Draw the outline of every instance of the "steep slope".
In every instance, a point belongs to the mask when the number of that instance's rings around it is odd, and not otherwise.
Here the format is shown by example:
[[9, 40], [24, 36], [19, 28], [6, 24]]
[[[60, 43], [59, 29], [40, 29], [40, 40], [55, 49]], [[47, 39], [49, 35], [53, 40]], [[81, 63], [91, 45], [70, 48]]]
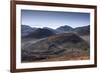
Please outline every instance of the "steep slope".
[[[27, 43], [27, 45], [29, 44], [29, 46], [28, 47], [26, 46], [27, 47], [23, 46], [22, 49], [22, 59], [23, 63], [25, 61], [40, 61], [45, 59], [46, 61], [49, 57], [54, 56], [58, 57], [62, 56], [67, 55], [65, 56], [70, 55], [78, 55], [83, 54], [84, 51], [88, 51], [89, 49], [89, 45], [81, 38], [77, 35], [73, 33], [62, 33], [64, 34], [59, 34], [51, 36], [50, 36], [47, 38], [41, 40], [37, 42], [33, 43], [30, 44], [30, 43]], [[74, 53], [73, 51], [74, 49]]]
[[79, 34], [80, 35], [90, 35], [90, 25], [86, 26], [80, 27], [78, 27], [73, 30], [75, 32]]
[[33, 28], [27, 25], [21, 25], [21, 37], [23, 37], [27, 36], [32, 32], [37, 29], [35, 28]]

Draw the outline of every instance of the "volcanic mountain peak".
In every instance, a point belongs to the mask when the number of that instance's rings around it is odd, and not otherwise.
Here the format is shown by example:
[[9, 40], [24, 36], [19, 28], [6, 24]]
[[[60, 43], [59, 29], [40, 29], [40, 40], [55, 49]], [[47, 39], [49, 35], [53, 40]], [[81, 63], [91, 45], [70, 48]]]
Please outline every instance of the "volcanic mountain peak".
[[27, 25], [21, 25], [21, 36], [24, 37], [28, 35], [36, 29], [34, 27], [34, 29], [31, 27]]
[[71, 31], [73, 28], [71, 26], [65, 25], [66, 26], [61, 26], [55, 30], [58, 30], [56, 31], [62, 32]]

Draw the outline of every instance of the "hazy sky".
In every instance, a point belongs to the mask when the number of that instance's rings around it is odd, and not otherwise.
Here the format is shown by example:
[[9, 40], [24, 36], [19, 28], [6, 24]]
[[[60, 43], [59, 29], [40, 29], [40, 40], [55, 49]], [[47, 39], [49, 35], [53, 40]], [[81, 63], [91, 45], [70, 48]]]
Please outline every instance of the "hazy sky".
[[90, 14], [89, 13], [85, 13], [73, 12], [63, 12], [49, 11], [45, 11], [31, 10], [21, 10], [21, 22], [22, 20], [21, 24], [26, 25], [28, 25], [32, 27], [39, 27], [37, 28], [47, 27], [54, 28], [54, 29], [60, 26], [68, 25], [74, 28], [76, 27], [85, 26], [90, 24]]

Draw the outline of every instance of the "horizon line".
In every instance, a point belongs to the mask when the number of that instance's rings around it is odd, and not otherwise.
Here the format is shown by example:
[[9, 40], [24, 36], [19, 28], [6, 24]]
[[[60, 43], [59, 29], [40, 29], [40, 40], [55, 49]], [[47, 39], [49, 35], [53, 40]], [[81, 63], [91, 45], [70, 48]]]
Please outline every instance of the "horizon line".
[[29, 27], [36, 28], [46, 28], [44, 27], [49, 28], [56, 29], [63, 26], [68, 26], [72, 28], [75, 28], [88, 26], [91, 24], [86, 25], [73, 27], [69, 25], [64, 25], [56, 27], [58, 28], [53, 28], [48, 26], [40, 27], [36, 26], [32, 26], [24, 24], [20, 24], [22, 25], [31, 26]]

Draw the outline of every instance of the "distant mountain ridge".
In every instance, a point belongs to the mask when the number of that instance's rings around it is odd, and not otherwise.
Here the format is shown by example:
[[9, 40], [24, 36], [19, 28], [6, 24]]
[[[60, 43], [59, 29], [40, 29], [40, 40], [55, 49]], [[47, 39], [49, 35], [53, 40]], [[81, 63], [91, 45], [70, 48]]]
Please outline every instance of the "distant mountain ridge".
[[73, 31], [78, 33], [80, 35], [89, 35], [90, 33], [90, 25], [86, 26], [80, 27], [78, 27], [74, 29], [73, 30]]
[[38, 28], [33, 28], [27, 25], [21, 25], [21, 35], [22, 37], [27, 36], [35, 30]]
[[66, 25], [65, 26], [61, 26], [56, 29], [58, 32], [62, 33], [72, 31], [74, 29], [70, 26]]
[[27, 25], [21, 25], [21, 36], [23, 37], [27, 37], [25, 36], [29, 37], [42, 38], [47, 37], [53, 35], [62, 33], [66, 33], [71, 32], [76, 33], [80, 35], [89, 35], [90, 33], [90, 25], [80, 27], [72, 28], [72, 27], [67, 25], [58, 27], [57, 29], [48, 28], [48, 27], [41, 28], [37, 28], [31, 27]]
[[28, 37], [39, 38], [43, 38], [51, 36], [55, 34], [54, 32], [47, 29], [43, 29], [39, 28], [37, 29], [33, 32], [28, 35]]

